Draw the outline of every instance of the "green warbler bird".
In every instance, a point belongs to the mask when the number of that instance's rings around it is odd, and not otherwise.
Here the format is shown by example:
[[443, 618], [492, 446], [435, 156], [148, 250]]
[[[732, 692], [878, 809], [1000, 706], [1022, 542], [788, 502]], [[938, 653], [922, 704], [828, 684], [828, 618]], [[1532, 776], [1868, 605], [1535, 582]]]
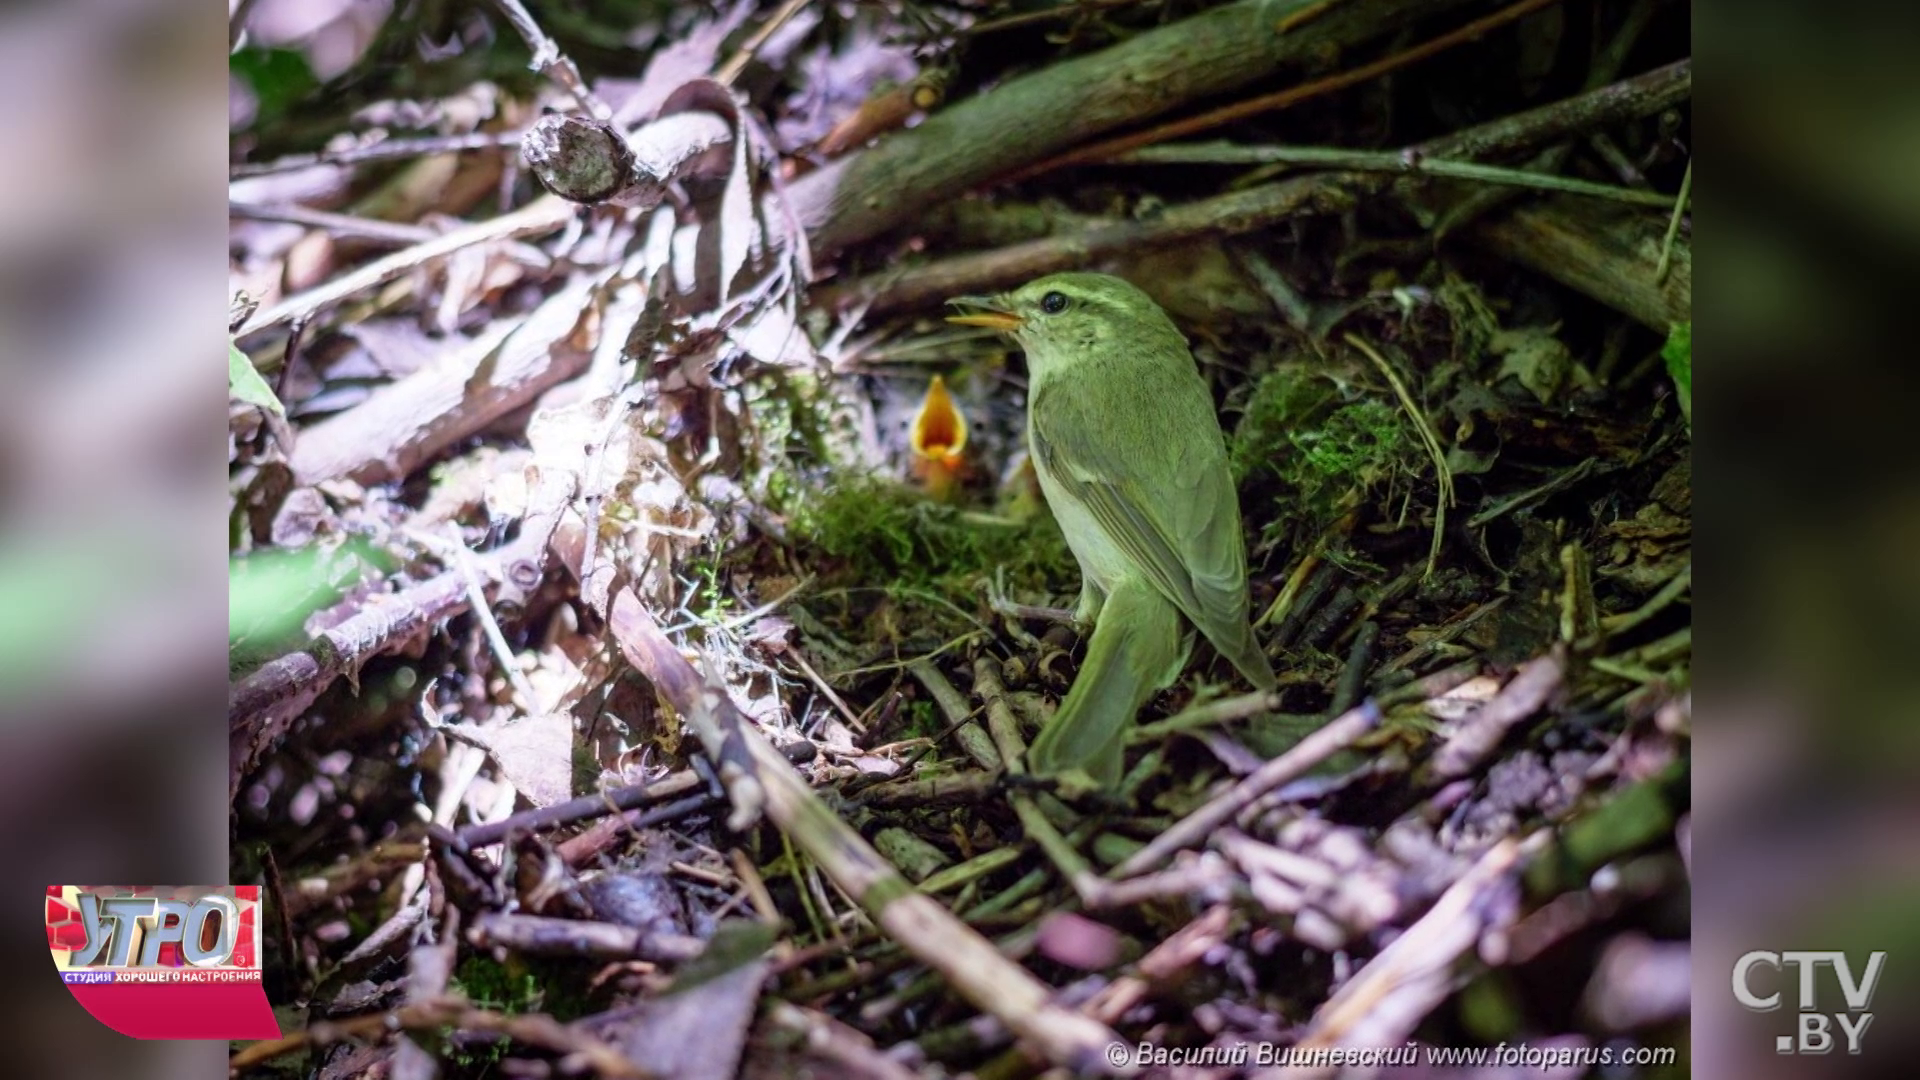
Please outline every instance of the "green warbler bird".
[[1027, 353], [1030, 381], [1028, 424], [1030, 452], [1044, 495], [1082, 571], [1082, 589], [1075, 618], [1094, 624], [1086, 661], [1062, 704], [1028, 750], [1027, 765], [1035, 775], [1064, 777], [1078, 770], [1104, 789], [1120, 781], [1125, 730], [1145, 701], [1179, 676], [1191, 646], [1182, 615], [1261, 690], [1275, 686], [1273, 670], [1250, 628], [1246, 562], [1237, 497], [1213, 401], [1181, 334], [1162, 310], [1140, 289], [1116, 277], [1085, 272], [1050, 275], [996, 297], [961, 297], [949, 302], [978, 311], [947, 320], [1009, 333]]

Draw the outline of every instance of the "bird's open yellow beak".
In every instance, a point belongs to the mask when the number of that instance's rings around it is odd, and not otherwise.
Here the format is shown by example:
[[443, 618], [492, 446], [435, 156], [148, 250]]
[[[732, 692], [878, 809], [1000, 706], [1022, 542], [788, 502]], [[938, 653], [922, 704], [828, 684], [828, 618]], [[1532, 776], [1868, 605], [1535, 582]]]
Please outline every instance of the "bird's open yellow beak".
[[1013, 313], [1003, 299], [995, 297], [963, 296], [950, 299], [948, 303], [958, 306], [981, 309], [976, 313], [948, 316], [945, 321], [956, 324], [982, 327], [1009, 332], [1019, 329], [1024, 323], [1024, 319]]

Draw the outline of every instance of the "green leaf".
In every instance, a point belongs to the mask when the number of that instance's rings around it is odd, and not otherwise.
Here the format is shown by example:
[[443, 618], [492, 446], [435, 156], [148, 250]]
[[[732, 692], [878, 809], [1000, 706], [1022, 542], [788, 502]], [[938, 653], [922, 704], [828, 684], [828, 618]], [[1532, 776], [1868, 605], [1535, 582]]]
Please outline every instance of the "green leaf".
[[1672, 324], [1661, 354], [1666, 363], [1667, 369], [1675, 384], [1680, 406], [1690, 428], [1691, 424], [1691, 364], [1690, 321]]
[[316, 91], [320, 85], [302, 52], [290, 49], [247, 47], [229, 57], [229, 71], [252, 90], [258, 102], [257, 112], [250, 127], [257, 131], [282, 117], [296, 104]]
[[247, 355], [230, 339], [229, 391], [230, 397], [259, 407], [277, 415], [285, 416], [284, 409], [272, 390], [254, 367]]

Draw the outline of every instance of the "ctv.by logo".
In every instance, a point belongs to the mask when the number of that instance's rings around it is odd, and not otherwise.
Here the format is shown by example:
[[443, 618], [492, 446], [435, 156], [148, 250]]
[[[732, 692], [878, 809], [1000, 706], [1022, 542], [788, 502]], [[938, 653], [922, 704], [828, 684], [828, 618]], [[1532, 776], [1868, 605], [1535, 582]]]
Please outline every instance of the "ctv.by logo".
[[[1839, 1026], [1849, 1054], [1861, 1054], [1861, 1039], [1874, 1017], [1868, 1010], [1887, 956], [1884, 951], [1871, 952], [1864, 972], [1857, 979], [1846, 954], [1836, 951], [1796, 951], [1776, 952], [1757, 950], [1742, 955], [1732, 970], [1732, 987], [1735, 998], [1744, 1007], [1755, 1012], [1771, 1012], [1780, 1009], [1783, 997], [1778, 989], [1764, 996], [1755, 994], [1749, 981], [1754, 967], [1765, 965], [1779, 970], [1790, 964], [1799, 967], [1797, 1034], [1777, 1036], [1776, 1053], [1824, 1055], [1834, 1048], [1833, 1026]], [[1816, 978], [1820, 965], [1832, 964], [1848, 1011], [1829, 1015], [1817, 1011]]]

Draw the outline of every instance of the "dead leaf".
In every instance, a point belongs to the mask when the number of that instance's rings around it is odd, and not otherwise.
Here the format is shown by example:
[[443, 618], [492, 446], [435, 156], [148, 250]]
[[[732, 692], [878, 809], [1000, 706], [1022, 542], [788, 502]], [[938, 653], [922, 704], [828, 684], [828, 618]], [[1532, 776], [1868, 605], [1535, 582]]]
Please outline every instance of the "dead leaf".
[[[603, 1034], [631, 1059], [644, 1064], [653, 1074], [686, 1080], [732, 1080], [739, 1069], [748, 1030], [769, 969], [763, 946], [755, 950], [764, 927], [737, 920], [722, 924], [704, 953], [686, 966], [671, 991], [655, 999], [641, 1002]], [[745, 957], [724, 954], [744, 951]]]
[[654, 52], [643, 74], [638, 80], [607, 79], [597, 81], [595, 89], [614, 111], [613, 123], [627, 127], [656, 115], [671, 94], [688, 81], [704, 77], [716, 67], [721, 46], [755, 9], [755, 3], [744, 0], [722, 13], [718, 18], [693, 28]]
[[461, 729], [489, 748], [509, 784], [537, 808], [547, 806], [571, 798], [572, 724], [570, 716], [563, 711], [489, 723], [478, 728], [460, 724]]
[[1556, 334], [1557, 327], [1528, 327], [1512, 330], [1502, 330], [1492, 336], [1489, 349], [1503, 357], [1497, 378], [1514, 377], [1543, 404], [1550, 404], [1567, 380], [1572, 362], [1569, 351]]

